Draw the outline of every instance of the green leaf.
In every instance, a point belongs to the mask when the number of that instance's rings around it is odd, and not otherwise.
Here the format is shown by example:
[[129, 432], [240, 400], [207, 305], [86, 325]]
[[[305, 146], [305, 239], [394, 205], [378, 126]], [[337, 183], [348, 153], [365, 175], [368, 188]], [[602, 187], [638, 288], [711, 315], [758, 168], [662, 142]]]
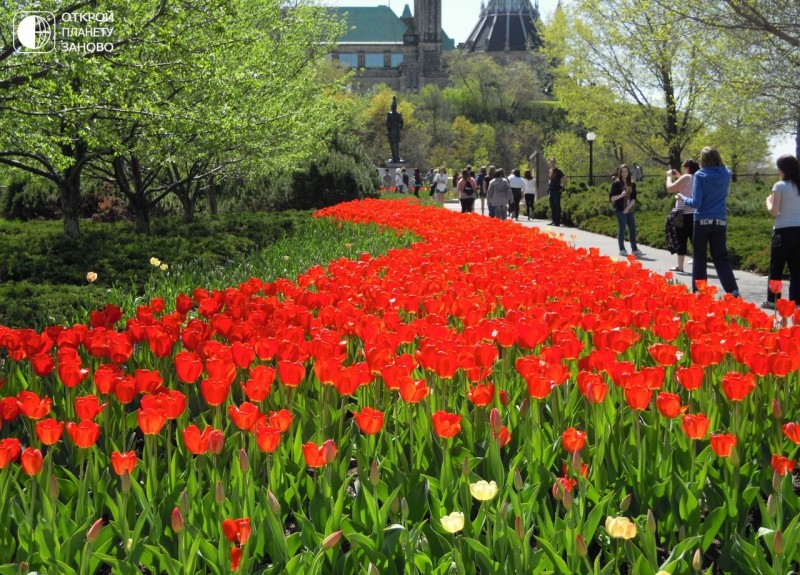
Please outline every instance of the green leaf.
[[705, 519], [702, 525], [702, 536], [701, 551], [705, 553], [705, 552], [709, 547], [727, 518], [727, 505], [723, 505], [713, 510]]
[[536, 540], [539, 545], [544, 551], [547, 556], [557, 569], [557, 572], [563, 575], [570, 575], [571, 571], [566, 563], [556, 552], [550, 542], [543, 538], [537, 536]]

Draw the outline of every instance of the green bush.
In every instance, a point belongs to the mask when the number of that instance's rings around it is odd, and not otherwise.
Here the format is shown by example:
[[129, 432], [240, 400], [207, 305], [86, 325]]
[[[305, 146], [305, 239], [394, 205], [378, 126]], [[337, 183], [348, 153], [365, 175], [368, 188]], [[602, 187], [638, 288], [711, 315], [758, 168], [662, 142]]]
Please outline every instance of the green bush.
[[31, 176], [21, 172], [17, 172], [0, 192], [0, 214], [4, 219], [28, 221], [34, 219], [56, 219], [60, 217], [60, 208], [58, 191], [55, 185], [43, 178]]

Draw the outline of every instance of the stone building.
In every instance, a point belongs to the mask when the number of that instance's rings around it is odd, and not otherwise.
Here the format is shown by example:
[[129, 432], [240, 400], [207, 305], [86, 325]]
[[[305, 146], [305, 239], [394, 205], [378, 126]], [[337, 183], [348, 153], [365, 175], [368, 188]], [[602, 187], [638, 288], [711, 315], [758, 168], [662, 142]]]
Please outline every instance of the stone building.
[[416, 91], [428, 84], [434, 84], [444, 87], [447, 83], [447, 74], [442, 53], [455, 49], [455, 42], [444, 33], [441, 26], [442, 16], [441, 0], [414, 0], [414, 15], [407, 3], [399, 18], [389, 6], [365, 7], [344, 7], [330, 8], [335, 15], [346, 22], [347, 30], [335, 51], [331, 53], [331, 58], [342, 66], [357, 68], [356, 80], [363, 89], [383, 82], [396, 91]]
[[501, 60], [527, 59], [531, 51], [541, 47], [541, 37], [539, 29], [540, 14], [537, 0], [535, 4], [531, 4], [530, 0], [490, 0], [488, 6], [482, 2], [478, 21], [462, 48], [468, 52], [489, 54]]

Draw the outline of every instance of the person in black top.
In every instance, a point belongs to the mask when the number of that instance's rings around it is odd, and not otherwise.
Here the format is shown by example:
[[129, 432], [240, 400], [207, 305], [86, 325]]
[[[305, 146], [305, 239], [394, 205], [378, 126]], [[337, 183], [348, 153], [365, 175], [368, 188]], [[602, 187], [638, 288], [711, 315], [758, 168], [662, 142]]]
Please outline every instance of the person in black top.
[[636, 226], [633, 212], [637, 197], [636, 186], [632, 181], [631, 175], [627, 165], [623, 164], [618, 168], [616, 176], [611, 186], [609, 200], [613, 203], [618, 223], [618, 235], [619, 255], [624, 257], [628, 255], [624, 245], [626, 227], [630, 228], [630, 240], [632, 252], [635, 256], [640, 257], [646, 254], [638, 249], [636, 235]]
[[552, 157], [549, 162], [548, 183], [548, 193], [552, 220], [549, 225], [557, 226], [561, 226], [561, 198], [563, 190], [568, 178], [565, 175], [557, 166], [556, 159]]

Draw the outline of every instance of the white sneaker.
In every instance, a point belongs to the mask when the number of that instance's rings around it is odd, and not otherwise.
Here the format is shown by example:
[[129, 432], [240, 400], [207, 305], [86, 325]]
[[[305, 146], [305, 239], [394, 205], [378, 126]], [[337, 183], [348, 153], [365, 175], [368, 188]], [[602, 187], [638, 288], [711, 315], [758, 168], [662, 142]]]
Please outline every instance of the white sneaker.
[[622, 250], [619, 252], [619, 256], [623, 257], [627, 257], [628, 254], [626, 250]]
[[638, 249], [632, 252], [635, 256], [640, 257], [642, 257], [646, 255], [646, 253]]

